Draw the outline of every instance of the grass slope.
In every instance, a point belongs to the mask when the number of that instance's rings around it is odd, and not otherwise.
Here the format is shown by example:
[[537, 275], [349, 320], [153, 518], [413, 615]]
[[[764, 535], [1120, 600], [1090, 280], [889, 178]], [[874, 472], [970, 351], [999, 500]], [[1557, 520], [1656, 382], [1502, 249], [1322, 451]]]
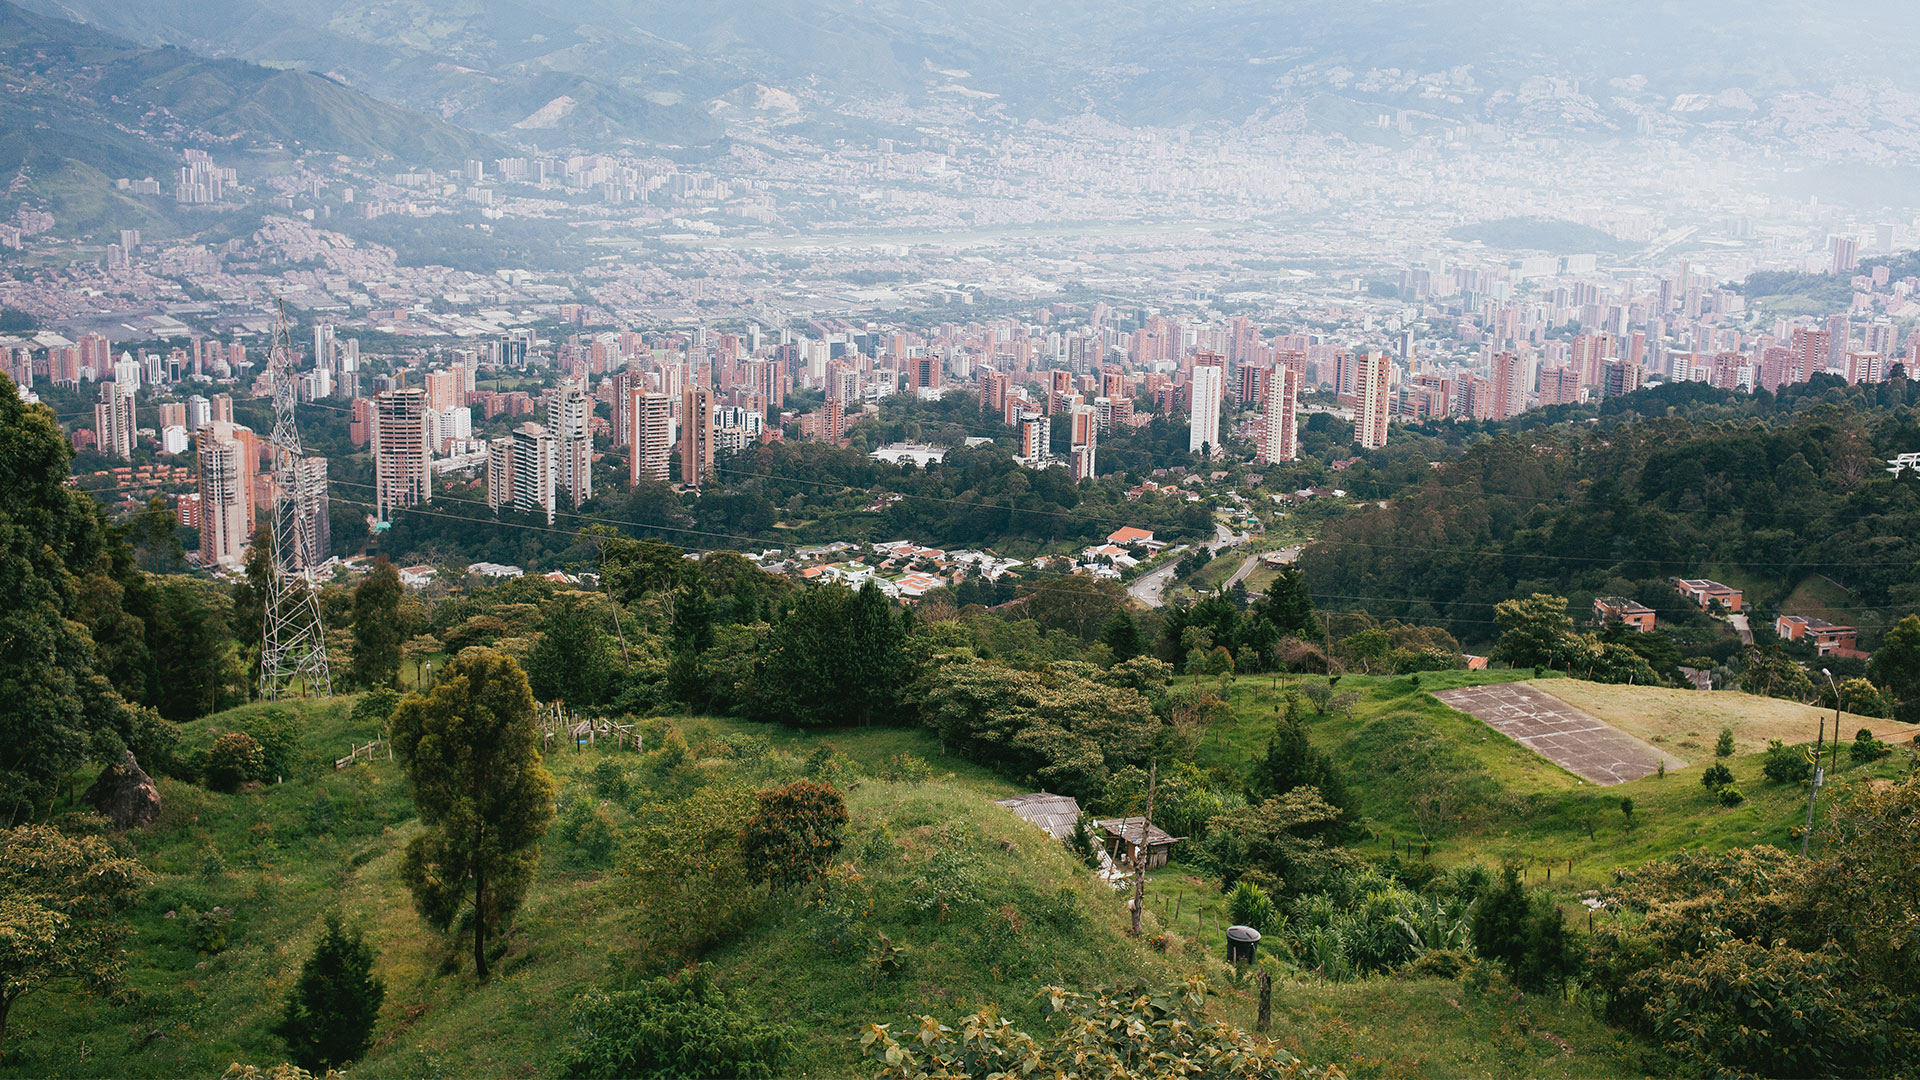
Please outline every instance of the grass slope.
[[[353, 1070], [357, 1077], [547, 1075], [568, 1029], [567, 1006], [580, 991], [650, 971], [656, 965], [637, 947], [649, 913], [621, 876], [550, 833], [539, 873], [494, 979], [481, 986], [466, 969], [448, 973], [444, 940], [420, 921], [397, 877], [401, 851], [418, 829], [398, 768], [383, 759], [336, 774], [330, 760], [374, 733], [351, 729], [347, 699], [287, 706], [305, 733], [294, 775], [281, 784], [228, 795], [163, 780], [166, 807], [160, 823], [129, 837], [156, 880], [131, 917], [139, 932], [130, 971], [139, 999], [129, 1006], [53, 995], [28, 998], [16, 1012], [5, 1076], [217, 1076], [231, 1061], [278, 1062], [285, 1053], [268, 1030], [328, 908], [366, 929], [388, 988], [375, 1051]], [[1183, 967], [1125, 935], [1122, 903], [1043, 835], [989, 802], [1011, 787], [962, 765], [953, 774], [917, 784], [864, 778], [848, 794], [855, 838], [884, 828], [894, 839], [896, 853], [855, 857], [875, 887], [874, 927], [908, 948], [906, 971], [870, 987], [863, 947], [833, 955], [812, 943], [811, 918], [795, 895], [770, 899], [752, 928], [710, 955], [725, 983], [742, 988], [768, 1017], [795, 1025], [800, 1046], [795, 1074], [841, 1076], [862, 1071], [854, 1034], [864, 1019], [899, 1020], [919, 1010], [955, 1014], [996, 1002], [1023, 1024], [1039, 1025], [1035, 990], [1055, 981], [1084, 985], [1173, 976]], [[930, 853], [935, 827], [954, 822], [978, 858], [979, 903], [944, 920], [901, 902]], [[548, 757], [564, 799], [592, 798], [588, 777], [595, 764], [611, 759], [645, 790], [644, 756], [605, 747]], [[928, 753], [930, 740], [919, 732], [884, 731], [833, 740], [854, 761], [877, 765], [902, 752]], [[230, 947], [210, 957], [197, 951], [185, 915], [218, 906], [235, 911]], [[192, 724], [185, 741], [199, 744], [268, 706], [251, 706]], [[778, 752], [744, 779], [776, 783], [798, 769], [798, 758]], [[692, 740], [764, 729], [699, 719], [686, 724]], [[736, 780], [741, 766], [707, 758], [689, 768]], [[779, 749], [810, 750], [807, 737], [774, 732]]]
[[[568, 1030], [567, 1005], [588, 986], [618, 984], [659, 967], [641, 948], [650, 912], [617, 870], [562, 839], [558, 822], [543, 847], [541, 870], [490, 983], [447, 967], [448, 944], [420, 921], [396, 875], [402, 850], [418, 829], [398, 768], [383, 759], [336, 773], [330, 761], [374, 733], [351, 725], [348, 699], [239, 709], [190, 724], [184, 743], [205, 746], [218, 730], [246, 727], [271, 708], [287, 709], [299, 741], [284, 783], [227, 795], [163, 780], [166, 808], [160, 823], [128, 837], [156, 879], [131, 918], [138, 931], [129, 970], [138, 997], [128, 1004], [50, 994], [28, 997], [16, 1011], [2, 1076], [216, 1076], [231, 1062], [276, 1063], [284, 1053], [269, 1030], [327, 909], [366, 929], [388, 990], [374, 1051], [352, 1071], [366, 1077], [551, 1075]], [[862, 947], [835, 953], [814, 943], [818, 920], [795, 896], [770, 899], [751, 928], [709, 954], [724, 984], [738, 987], [767, 1017], [793, 1024], [799, 1048], [792, 1075], [862, 1076], [854, 1031], [864, 1019], [899, 1022], [927, 1010], [948, 1019], [991, 1003], [1031, 1031], [1042, 1027], [1034, 992], [1052, 981], [1087, 987], [1201, 971], [1215, 989], [1213, 1012], [1249, 1028], [1256, 1013], [1251, 981], [1237, 988], [1224, 972], [1219, 891], [1175, 867], [1154, 876], [1143, 942], [1125, 936], [1125, 903], [1038, 831], [990, 804], [1018, 787], [968, 764], [940, 757], [926, 732], [884, 729], [813, 734], [699, 717], [678, 721], [699, 759], [687, 767], [705, 781], [779, 782], [824, 742], [851, 760], [849, 857], [875, 890], [871, 928], [908, 947], [906, 971], [872, 985]], [[1631, 1049], [1577, 1004], [1465, 992], [1457, 981], [1385, 978], [1343, 985], [1283, 978], [1275, 984], [1275, 1039], [1318, 1060], [1346, 1060], [1354, 1076], [1599, 1076], [1631, 1071]], [[602, 803], [621, 825], [658, 792], [647, 756], [603, 748], [549, 755], [564, 803], [594, 797], [592, 774], [613, 761], [636, 791]], [[978, 901], [941, 917], [907, 903], [935, 848], [958, 842], [972, 853]], [[1270, 723], [1260, 680], [1244, 679], [1235, 698], [1245, 718], [1222, 728], [1222, 746], [1259, 743]], [[1455, 723], [1448, 736], [1507, 783], [1526, 786], [1527, 761]], [[186, 915], [218, 906], [234, 910], [230, 946], [213, 956], [199, 952]], [[898, 754], [925, 756], [940, 775], [918, 784], [877, 779]], [[763, 739], [772, 751], [758, 764], [724, 759], [721, 740], [746, 733]], [[1412, 703], [1380, 679], [1354, 721]], [[1343, 719], [1316, 720], [1315, 738], [1331, 740]], [[1535, 770], [1534, 789], [1562, 790], [1550, 771]], [[1400, 827], [1386, 796], [1369, 804]]]
[[[1347, 770], [1350, 786], [1359, 794], [1372, 835], [1358, 847], [1374, 857], [1420, 858], [1423, 843], [1435, 863], [1520, 861], [1533, 885], [1549, 885], [1567, 903], [1610, 884], [1615, 867], [1634, 865], [1690, 848], [1721, 849], [1758, 844], [1797, 845], [1807, 799], [1806, 787], [1771, 784], [1762, 777], [1762, 754], [1744, 751], [1726, 761], [1747, 801], [1736, 807], [1722, 807], [1692, 769], [1607, 787], [1585, 783], [1472, 717], [1449, 708], [1430, 696], [1432, 690], [1531, 678], [1528, 671], [1455, 671], [1396, 678], [1344, 677], [1338, 686], [1362, 693], [1351, 715], [1319, 716], [1307, 705], [1310, 737]], [[1239, 678], [1231, 694], [1235, 720], [1207, 733], [1200, 750], [1202, 764], [1245, 776], [1274, 730], [1282, 698], [1270, 676]], [[1685, 703], [1716, 719], [1699, 728], [1708, 752], [1722, 722], [1733, 722], [1737, 733], [1750, 727], [1739, 711], [1749, 707], [1766, 717], [1785, 703], [1736, 694], [1691, 692]], [[1689, 692], [1637, 687], [1598, 687], [1594, 692], [1616, 716], [1683, 717], [1669, 695]], [[1909, 749], [1881, 762], [1856, 768], [1843, 751], [1837, 781], [1848, 782], [1900, 775], [1913, 758]], [[1579, 705], [1580, 684], [1549, 678], [1533, 684]], [[1621, 798], [1632, 798], [1635, 808], [1631, 823], [1620, 809]], [[1812, 742], [1810, 722], [1788, 741]], [[1289, 686], [1316, 680], [1292, 677]]]

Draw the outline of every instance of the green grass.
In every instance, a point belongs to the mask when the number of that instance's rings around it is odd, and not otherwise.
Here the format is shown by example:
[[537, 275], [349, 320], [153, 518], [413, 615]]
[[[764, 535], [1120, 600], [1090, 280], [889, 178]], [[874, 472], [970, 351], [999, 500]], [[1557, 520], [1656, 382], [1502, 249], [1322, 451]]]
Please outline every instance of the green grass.
[[[375, 1050], [353, 1069], [356, 1077], [549, 1075], [568, 1028], [567, 1006], [581, 990], [654, 972], [665, 962], [642, 949], [648, 907], [612, 866], [596, 865], [552, 832], [543, 846], [542, 867], [491, 981], [477, 984], [464, 962], [448, 967], [448, 943], [416, 916], [397, 874], [402, 849], [418, 829], [398, 768], [384, 759], [336, 774], [330, 760], [371, 735], [348, 721], [350, 699], [285, 705], [304, 728], [295, 774], [283, 783], [225, 795], [163, 780], [163, 819], [128, 838], [155, 879], [130, 919], [138, 932], [130, 963], [131, 1005], [53, 994], [30, 996], [15, 1010], [4, 1076], [213, 1076], [232, 1062], [277, 1063], [285, 1053], [269, 1031], [324, 911], [335, 909], [366, 930], [388, 989]], [[852, 821], [847, 852], [874, 885], [873, 929], [908, 947], [906, 971], [871, 986], [862, 946], [834, 955], [815, 945], [800, 894], [767, 897], [751, 929], [710, 954], [725, 984], [740, 988], [769, 1018], [793, 1024], [799, 1042], [794, 1075], [845, 1076], [866, 1071], [858, 1059], [857, 1025], [932, 1010], [951, 1016], [995, 1002], [1022, 1024], [1040, 1025], [1036, 989], [1053, 981], [1082, 986], [1176, 975], [1186, 968], [1125, 935], [1123, 902], [1046, 837], [989, 801], [1015, 788], [971, 766], [942, 761], [935, 779], [914, 785], [861, 776], [847, 794]], [[978, 860], [979, 903], [943, 918], [903, 902], [945, 823], [955, 823]], [[820, 737], [721, 720], [685, 720], [689, 742], [743, 732], [767, 737], [776, 752], [761, 766], [705, 758], [684, 768], [704, 778], [778, 782], [795, 774]], [[618, 762], [639, 789], [612, 812], [621, 823], [653, 795], [644, 755], [606, 747], [548, 756], [563, 799], [593, 798], [588, 775], [602, 760]], [[923, 732], [877, 729], [825, 736], [861, 770], [878, 771], [897, 754], [936, 755], [937, 748]], [[181, 913], [217, 906], [235, 911], [229, 948], [211, 957], [197, 953]], [[189, 725], [184, 741], [195, 746], [276, 706], [251, 706]], [[856, 854], [855, 841], [882, 828], [894, 838], [893, 854]], [[1018, 929], [993, 940], [984, 928], [1010, 915]]]
[[[336, 909], [369, 933], [388, 992], [374, 1049], [355, 1076], [549, 1076], [568, 1032], [567, 1005], [587, 987], [627, 983], [666, 963], [646, 950], [649, 908], [620, 872], [550, 833], [540, 869], [492, 979], [483, 985], [416, 914], [396, 874], [404, 845], [418, 830], [399, 769], [385, 760], [335, 773], [330, 761], [374, 733], [353, 727], [349, 698], [240, 709], [187, 726], [188, 747], [284, 708], [302, 731], [285, 783], [224, 795], [165, 780], [162, 821], [127, 838], [156, 877], [130, 918], [138, 931], [128, 972], [137, 998], [126, 1004], [55, 994], [30, 995], [16, 1008], [1, 1076], [212, 1076], [234, 1061], [273, 1064], [283, 1053], [269, 1029], [326, 910]], [[1042, 1029], [1035, 991], [1053, 981], [1084, 987], [1200, 972], [1210, 979], [1213, 1014], [1250, 1028], [1255, 1007], [1251, 983], [1238, 985], [1222, 971], [1224, 904], [1216, 885], [1178, 862], [1150, 876], [1144, 941], [1126, 937], [1125, 897], [1097, 881], [1045, 836], [990, 803], [1022, 788], [984, 769], [941, 755], [928, 732], [886, 728], [804, 732], [714, 718], [677, 719], [697, 758], [667, 783], [642, 755], [606, 747], [549, 756], [564, 801], [592, 799], [591, 770], [616, 761], [635, 791], [605, 802], [618, 827], [698, 781], [772, 783], [794, 775], [823, 742], [850, 760], [848, 858], [871, 883], [875, 905], [868, 929], [908, 947], [906, 970], [873, 985], [861, 947], [833, 953], [817, 943], [803, 894], [765, 898], [751, 927], [708, 954], [722, 981], [797, 1034], [794, 1076], [864, 1076], [854, 1032], [862, 1021], [900, 1022], [926, 1011], [950, 1020], [991, 1002], [1029, 1031]], [[1580, 924], [1579, 897], [1608, 883], [1612, 870], [1687, 848], [1793, 843], [1806, 791], [1764, 782], [1758, 754], [1729, 760], [1747, 804], [1723, 809], [1689, 772], [1604, 789], [1583, 782], [1429, 695], [1435, 689], [1531, 677], [1531, 672], [1426, 672], [1420, 679], [1348, 676], [1339, 685], [1362, 693], [1350, 716], [1307, 714], [1312, 738], [1346, 768], [1368, 819], [1361, 854], [1437, 863], [1521, 861], [1530, 884], [1549, 886]], [[1643, 1071], [1640, 1047], [1616, 1035], [1578, 1001], [1469, 993], [1459, 981], [1380, 977], [1339, 984], [1288, 976], [1274, 986], [1275, 1039], [1314, 1060], [1345, 1062], [1349, 1076], [1606, 1076]], [[1201, 737], [1199, 763], [1226, 776], [1242, 775], [1263, 752], [1282, 700], [1270, 676], [1246, 676], [1232, 685], [1231, 716]], [[979, 901], [941, 916], [911, 906], [918, 876], [936, 848], [957, 842], [974, 853]], [[179, 912], [218, 906], [235, 910], [231, 946], [214, 956], [200, 955]], [[763, 765], [722, 758], [720, 740], [742, 733], [763, 738], [772, 751]], [[879, 779], [899, 754], [928, 759], [936, 776], [918, 784]], [[1907, 766], [1905, 750], [1881, 764], [1841, 770], [1847, 780], [1895, 775]], [[1631, 829], [1617, 807], [1624, 794], [1638, 807]]]
[[1816, 574], [1803, 578], [1778, 604], [1779, 613], [1820, 618], [1839, 625], [1853, 626], [1865, 633], [1876, 633], [1884, 627], [1884, 613], [1862, 607], [1858, 598], [1842, 586], [1828, 578]]
[[[1724, 808], [1699, 781], [1695, 768], [1604, 788], [1581, 780], [1472, 717], [1446, 707], [1430, 696], [1430, 690], [1530, 678], [1531, 671], [1424, 672], [1417, 687], [1407, 678], [1344, 677], [1338, 686], [1363, 694], [1351, 717], [1319, 715], [1304, 701], [1311, 739], [1344, 767], [1363, 806], [1370, 835], [1355, 847], [1373, 858], [1428, 858], [1442, 866], [1471, 861], [1494, 864], [1511, 859], [1524, 865], [1529, 883], [1550, 886], [1567, 902], [1610, 883], [1612, 871], [1691, 848], [1721, 849], [1758, 844], [1794, 845], [1806, 811], [1807, 788], [1766, 782], [1760, 752], [1725, 759], [1747, 802]], [[1207, 733], [1200, 748], [1200, 763], [1241, 775], [1264, 754], [1282, 699], [1268, 676], [1237, 679], [1231, 703], [1236, 719]], [[1901, 775], [1912, 756], [1904, 748], [1882, 762], [1855, 768], [1843, 751], [1837, 779], [1856, 781]], [[1415, 809], [1422, 797], [1452, 812], [1422, 815]], [[1618, 807], [1623, 796], [1634, 800], [1632, 824]]]

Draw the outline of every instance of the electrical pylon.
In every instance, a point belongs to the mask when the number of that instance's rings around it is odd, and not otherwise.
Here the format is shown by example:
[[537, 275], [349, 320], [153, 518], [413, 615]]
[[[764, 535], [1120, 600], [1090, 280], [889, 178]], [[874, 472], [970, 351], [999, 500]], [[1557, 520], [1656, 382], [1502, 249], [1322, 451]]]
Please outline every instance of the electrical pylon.
[[261, 661], [261, 693], [268, 701], [293, 694], [326, 696], [332, 691], [320, 611], [312, 580], [312, 561], [316, 556], [308, 475], [302, 467], [302, 449], [296, 423], [293, 350], [282, 301], [278, 309], [268, 368], [272, 389], [275, 423], [270, 440], [273, 470], [272, 560], [266, 599]]

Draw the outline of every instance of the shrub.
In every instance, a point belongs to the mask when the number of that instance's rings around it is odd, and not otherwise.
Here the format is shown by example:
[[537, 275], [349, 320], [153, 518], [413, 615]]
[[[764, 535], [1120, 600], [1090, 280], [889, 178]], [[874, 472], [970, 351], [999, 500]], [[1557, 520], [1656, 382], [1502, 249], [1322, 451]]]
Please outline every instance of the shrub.
[[215, 906], [204, 912], [197, 911], [190, 907], [182, 910], [179, 916], [196, 950], [201, 954], [214, 955], [225, 950], [229, 944], [234, 912], [228, 908]]
[[912, 754], [900, 753], [892, 756], [882, 771], [882, 778], [889, 781], [916, 784], [927, 782], [933, 778], [934, 772], [931, 765], [927, 761]]
[[1251, 882], [1242, 880], [1227, 896], [1227, 907], [1231, 920], [1236, 924], [1248, 926], [1264, 932], [1272, 924], [1275, 914], [1274, 905], [1265, 891]]
[[1854, 741], [1849, 748], [1850, 759], [1857, 765], [1869, 763], [1892, 754], [1892, 748], [1884, 742], [1875, 738], [1870, 730], [1863, 728], [1858, 731]]
[[1738, 806], [1746, 800], [1743, 794], [1737, 787], [1730, 784], [1719, 789], [1717, 798], [1721, 805], [1728, 807]]
[[285, 1003], [282, 1018], [274, 1030], [286, 1043], [291, 1057], [300, 1067], [318, 1071], [342, 1066], [362, 1056], [371, 1045], [374, 1026], [385, 994], [384, 984], [372, 975], [373, 953], [358, 932], [346, 933], [337, 915], [327, 914], [323, 931]]
[[1563, 915], [1549, 896], [1528, 894], [1520, 880], [1516, 866], [1504, 866], [1500, 882], [1481, 898], [1472, 918], [1471, 933], [1474, 947], [1481, 957], [1499, 962], [1518, 987], [1531, 992], [1541, 992], [1559, 986], [1579, 967], [1579, 960], [1565, 927]]
[[840, 793], [829, 785], [802, 780], [756, 794], [756, 808], [741, 831], [741, 849], [749, 880], [782, 888], [805, 883], [826, 867], [838, 851], [849, 816]]
[[872, 883], [849, 862], [830, 867], [819, 877], [808, 905], [811, 918], [809, 932], [813, 942], [827, 953], [842, 953], [865, 941], [866, 923], [875, 910]]
[[630, 785], [624, 768], [619, 762], [609, 758], [603, 758], [596, 762], [590, 774], [590, 786], [594, 794], [601, 799], [624, 800], [630, 792]]
[[222, 734], [206, 752], [203, 772], [207, 785], [214, 790], [231, 792], [243, 783], [261, 778], [265, 765], [265, 756], [259, 743], [254, 737], [244, 732], [235, 731]]
[[279, 707], [272, 707], [249, 713], [242, 713], [235, 722], [238, 728], [255, 739], [261, 749], [263, 757], [259, 774], [256, 778], [263, 781], [295, 776], [301, 764], [302, 727], [290, 711]]
[[1734, 734], [1730, 726], [1722, 728], [1717, 739], [1714, 752], [1716, 757], [1723, 758], [1732, 756], [1735, 751], [1735, 745]]
[[1734, 779], [1730, 769], [1724, 764], [1717, 762], [1703, 771], [1701, 778], [1702, 785], [1713, 791], [1717, 791], [1733, 783]]
[[988, 876], [979, 855], [977, 837], [960, 822], [949, 822], [933, 829], [929, 836], [932, 852], [922, 870], [909, 881], [907, 904], [923, 911], [938, 911], [942, 918], [954, 908], [969, 907], [980, 902]]
[[573, 1032], [562, 1055], [561, 1070], [565, 1076], [585, 1080], [696, 1078], [774, 1078], [793, 1048], [787, 1028], [762, 1021], [748, 1011], [737, 995], [714, 984], [709, 967], [694, 965], [675, 976], [650, 980], [634, 990], [589, 992], [576, 999], [572, 1012]]
[[1763, 774], [1770, 782], [1791, 784], [1808, 782], [1812, 774], [1812, 764], [1806, 750], [1798, 746], [1787, 746], [1779, 739], [1770, 739], [1763, 764]]

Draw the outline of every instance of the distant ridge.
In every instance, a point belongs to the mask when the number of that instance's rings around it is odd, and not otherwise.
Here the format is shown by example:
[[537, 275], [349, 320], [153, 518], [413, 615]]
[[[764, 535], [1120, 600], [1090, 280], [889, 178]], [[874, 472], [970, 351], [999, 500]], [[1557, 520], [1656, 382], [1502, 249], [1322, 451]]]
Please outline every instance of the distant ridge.
[[153, 176], [164, 181], [178, 164], [181, 148], [199, 146], [217, 154], [271, 147], [391, 160], [401, 166], [453, 166], [471, 157], [490, 158], [503, 152], [500, 144], [440, 119], [381, 102], [330, 79], [298, 71], [273, 69], [240, 61], [208, 59], [174, 47], [141, 47], [88, 26], [37, 14], [0, 0], [0, 88], [8, 105], [0, 113], [0, 177], [13, 184], [13, 200], [42, 203], [54, 212], [59, 231], [84, 233], [125, 225], [164, 230], [165, 220], [151, 208], [112, 189], [112, 178]]

